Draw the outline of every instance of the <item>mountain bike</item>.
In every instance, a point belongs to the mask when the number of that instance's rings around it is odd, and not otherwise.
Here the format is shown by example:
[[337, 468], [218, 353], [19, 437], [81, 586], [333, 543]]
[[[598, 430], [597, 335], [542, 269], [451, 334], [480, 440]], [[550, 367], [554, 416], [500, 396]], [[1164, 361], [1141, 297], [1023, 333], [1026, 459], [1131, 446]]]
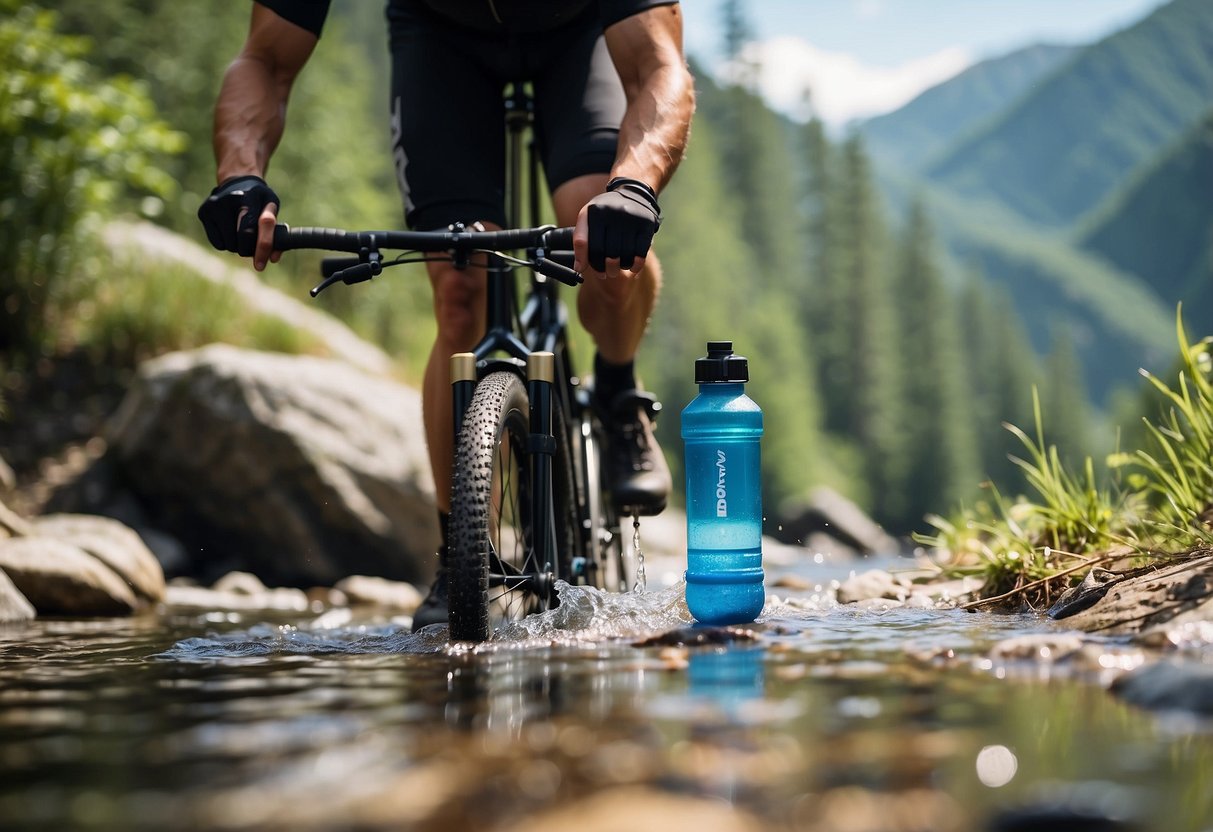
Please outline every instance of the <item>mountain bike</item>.
[[[479, 232], [457, 224], [444, 232], [352, 231], [278, 226], [274, 238], [275, 250], [316, 249], [354, 254], [322, 261], [323, 281], [311, 290], [312, 297], [337, 282], [352, 284], [372, 279], [388, 267], [442, 258], [462, 269], [483, 269], [487, 280], [487, 330], [472, 352], [451, 356], [451, 371], [455, 426], [455, 453], [448, 550], [449, 633], [452, 641], [484, 641], [498, 619], [518, 618], [556, 605], [555, 580], [625, 592], [636, 577], [602, 470], [603, 428], [590, 404], [591, 389], [576, 375], [569, 344], [568, 312], [557, 291], [557, 283], [578, 286], [582, 277], [570, 268], [573, 229], [535, 224], [531, 227]], [[530, 124], [529, 98], [518, 84], [507, 95], [507, 189], [511, 219], [520, 215], [522, 139]], [[528, 146], [531, 221], [539, 217], [538, 167], [534, 151]], [[528, 267], [532, 273], [521, 301], [514, 267]], [[385, 249], [405, 252], [390, 260], [382, 256]]]

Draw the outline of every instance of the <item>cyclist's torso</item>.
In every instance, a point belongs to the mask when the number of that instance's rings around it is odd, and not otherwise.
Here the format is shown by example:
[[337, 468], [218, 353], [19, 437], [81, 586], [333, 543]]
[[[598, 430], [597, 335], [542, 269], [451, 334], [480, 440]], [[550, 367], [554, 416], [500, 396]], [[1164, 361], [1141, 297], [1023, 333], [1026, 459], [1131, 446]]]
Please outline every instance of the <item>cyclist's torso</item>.
[[[428, 11], [432, 15], [464, 28], [484, 32], [534, 33], [554, 30], [581, 16], [596, 10], [599, 22], [604, 29], [636, 13], [655, 6], [674, 4], [675, 0], [387, 0], [391, 8]], [[256, 0], [287, 19], [319, 35], [332, 0]]]

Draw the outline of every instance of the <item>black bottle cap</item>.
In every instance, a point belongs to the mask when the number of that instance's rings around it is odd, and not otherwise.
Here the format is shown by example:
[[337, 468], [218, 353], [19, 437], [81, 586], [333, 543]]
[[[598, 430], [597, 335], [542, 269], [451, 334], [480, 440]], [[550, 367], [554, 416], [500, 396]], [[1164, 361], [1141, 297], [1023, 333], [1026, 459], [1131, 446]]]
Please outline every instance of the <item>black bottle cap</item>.
[[695, 360], [695, 380], [697, 384], [714, 383], [743, 383], [749, 380], [747, 358], [733, 354], [733, 345], [731, 341], [710, 341], [707, 345], [707, 356]]

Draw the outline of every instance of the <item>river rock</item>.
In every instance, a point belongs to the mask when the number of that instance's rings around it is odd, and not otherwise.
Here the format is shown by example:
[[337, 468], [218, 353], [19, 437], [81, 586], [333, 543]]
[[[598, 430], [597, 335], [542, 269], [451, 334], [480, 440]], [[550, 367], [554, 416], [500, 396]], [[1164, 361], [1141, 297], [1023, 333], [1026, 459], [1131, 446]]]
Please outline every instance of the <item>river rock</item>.
[[421, 604], [422, 596], [419, 590], [411, 584], [370, 576], [357, 575], [344, 578], [333, 588], [343, 594], [350, 605], [370, 605], [398, 610], [411, 613]]
[[[889, 535], [856, 504], [829, 488], [819, 487], [811, 492], [807, 499], [787, 502], [778, 509], [779, 521], [771, 534], [782, 542], [804, 544], [820, 535], [824, 535], [861, 554], [892, 554], [901, 550], [897, 540]], [[824, 548], [817, 542], [816, 548]]]
[[420, 395], [415, 391], [332, 360], [255, 352], [215, 344], [196, 351], [170, 354], [145, 363], [109, 429], [109, 446], [122, 475], [160, 528], [183, 541], [191, 558], [189, 571], [207, 581], [236, 566], [273, 583], [297, 585], [330, 584], [352, 572], [408, 580], [428, 577], [437, 540], [435, 502], [421, 422]]
[[163, 598], [165, 587], [164, 574], [159, 562], [137, 533], [122, 523], [107, 517], [87, 515], [57, 514], [35, 518], [31, 523], [34, 533], [70, 543], [98, 559], [124, 579], [140, 599], [149, 602], [157, 602]]
[[28, 521], [18, 515], [0, 501], [0, 538], [24, 536], [32, 533], [32, 529]]
[[209, 610], [213, 611], [267, 611], [300, 612], [309, 610], [311, 603], [304, 591], [296, 588], [266, 588], [259, 592], [228, 591], [180, 584], [171, 584], [166, 587], [164, 602], [168, 608]]
[[1103, 580], [1099, 587], [1104, 593], [1090, 606], [1065, 619], [1068, 626], [1090, 632], [1146, 635], [1155, 630], [1165, 631], [1186, 623], [1213, 620], [1213, 555], [1160, 563], [1157, 568], [1115, 580]]
[[25, 596], [18, 590], [4, 571], [0, 569], [0, 624], [31, 620], [35, 617], [36, 611]]
[[11, 491], [16, 487], [16, 478], [12, 468], [1, 456], [0, 459], [0, 489]]
[[671, 794], [643, 787], [628, 786], [598, 792], [573, 803], [538, 813], [507, 827], [510, 832], [563, 832], [574, 829], [584, 832], [616, 832], [623, 829], [632, 832], [666, 832], [670, 830], [711, 830], [715, 832], [758, 832], [766, 827], [754, 816], [724, 801], [687, 795]]
[[99, 616], [128, 615], [138, 607], [138, 601], [126, 582], [107, 566], [78, 547], [64, 541], [38, 536], [0, 540], [0, 567], [41, 615], [66, 615]]
[[895, 577], [885, 570], [873, 569], [852, 576], [842, 582], [837, 591], [836, 596], [840, 604], [853, 603], [877, 599], [904, 601], [910, 596], [910, 583]]
[[1187, 662], [1172, 662], [1168, 661], [1149, 664], [1118, 677], [1111, 685], [1111, 691], [1126, 701], [1143, 708], [1158, 711], [1179, 711], [1213, 718], [1213, 667]]

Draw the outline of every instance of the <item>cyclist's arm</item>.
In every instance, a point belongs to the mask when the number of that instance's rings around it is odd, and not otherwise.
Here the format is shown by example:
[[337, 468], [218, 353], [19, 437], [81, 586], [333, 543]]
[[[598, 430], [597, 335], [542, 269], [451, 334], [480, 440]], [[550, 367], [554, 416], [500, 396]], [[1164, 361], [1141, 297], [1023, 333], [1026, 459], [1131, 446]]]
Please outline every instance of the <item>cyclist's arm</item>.
[[694, 106], [693, 80], [687, 68], [683, 51], [681, 11], [678, 4], [653, 7], [623, 19], [605, 30], [606, 43], [625, 90], [627, 108], [621, 127], [617, 157], [611, 175], [638, 179], [659, 192], [666, 185], [681, 160], [687, 143]]
[[[317, 35], [284, 19], [262, 5], [254, 3], [249, 32], [242, 50], [226, 71], [215, 108], [213, 144], [217, 167], [217, 181], [222, 182], [233, 177], [250, 174], [263, 177], [284, 130], [286, 106], [294, 80], [310, 56], [317, 42]], [[259, 219], [258, 242], [254, 262], [262, 266], [270, 256], [277, 206], [271, 204]]]

